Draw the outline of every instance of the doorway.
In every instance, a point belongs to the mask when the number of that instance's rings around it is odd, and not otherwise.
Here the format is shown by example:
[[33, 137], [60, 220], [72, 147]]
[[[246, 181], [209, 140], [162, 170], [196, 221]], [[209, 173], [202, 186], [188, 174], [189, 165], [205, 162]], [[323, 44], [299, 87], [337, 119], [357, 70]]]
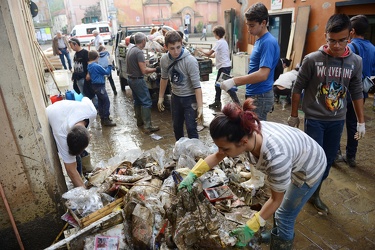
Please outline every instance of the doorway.
[[292, 20], [292, 13], [285, 13], [281, 14], [270, 15], [269, 20], [269, 31], [276, 39], [277, 40], [280, 47], [280, 58], [286, 57], [287, 53], [290, 36]]

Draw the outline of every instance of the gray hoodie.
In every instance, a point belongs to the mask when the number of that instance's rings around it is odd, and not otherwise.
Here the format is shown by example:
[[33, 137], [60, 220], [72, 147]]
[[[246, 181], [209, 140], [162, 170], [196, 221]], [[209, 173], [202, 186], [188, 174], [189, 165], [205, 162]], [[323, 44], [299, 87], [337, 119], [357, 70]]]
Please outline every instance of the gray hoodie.
[[363, 98], [362, 73], [362, 59], [354, 53], [347, 47], [346, 51], [342, 57], [333, 57], [325, 52], [326, 44], [317, 51], [309, 54], [305, 56], [298, 74], [296, 82], [293, 89], [293, 93], [297, 93], [301, 94], [304, 89], [302, 101], [302, 109], [305, 114], [305, 118], [318, 120], [331, 121], [345, 120], [347, 103], [346, 96], [348, 90], [353, 100], [357, 100]]
[[[183, 97], [195, 95], [195, 89], [201, 88], [200, 81], [200, 75], [198, 63], [195, 57], [192, 56], [188, 50], [182, 49], [181, 55], [175, 59], [172, 58], [169, 53], [164, 54], [161, 59], [160, 63], [161, 69], [161, 77], [165, 79], [169, 78], [171, 85], [172, 89], [172, 93], [178, 96]], [[169, 68], [170, 65], [176, 61], [177, 61], [173, 67]]]

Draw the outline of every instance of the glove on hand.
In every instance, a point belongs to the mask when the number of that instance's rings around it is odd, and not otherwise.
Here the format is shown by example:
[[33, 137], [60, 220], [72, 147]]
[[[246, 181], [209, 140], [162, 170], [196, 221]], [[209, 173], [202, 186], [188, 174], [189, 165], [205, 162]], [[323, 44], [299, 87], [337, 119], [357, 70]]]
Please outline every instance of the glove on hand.
[[207, 172], [210, 168], [206, 162], [202, 159], [200, 159], [189, 173], [180, 184], [178, 190], [180, 190], [183, 188], [187, 188], [187, 189], [190, 193], [192, 189], [192, 186], [195, 180], [202, 175]]
[[201, 121], [203, 121], [203, 107], [198, 107], [197, 114], [196, 122], [199, 123]]
[[161, 112], [165, 110], [165, 107], [163, 103], [164, 102], [164, 98], [159, 97], [157, 105], [159, 111]]
[[225, 80], [220, 83], [220, 88], [226, 91], [226, 92], [231, 89], [231, 88], [235, 86], [235, 83], [232, 77], [231, 79]]
[[299, 126], [300, 121], [298, 115], [297, 117], [289, 116], [287, 121], [289, 126], [298, 128]]
[[233, 236], [237, 238], [237, 241], [236, 246], [238, 247], [242, 247], [246, 246], [254, 235], [254, 233], [258, 231], [260, 227], [265, 225], [266, 221], [260, 216], [259, 212], [258, 212], [254, 214], [254, 215], [251, 219], [246, 222], [246, 225], [241, 226], [230, 232], [230, 236]]
[[156, 73], [159, 73], [157, 74], [161, 73], [161, 69], [158, 65], [158, 67], [156, 67]]
[[358, 140], [362, 139], [363, 137], [364, 139], [365, 131], [365, 123], [357, 123], [357, 131], [355, 135], [355, 139]]
[[190, 171], [188, 174], [179, 185], [178, 190], [180, 190], [184, 188], [185, 188], [189, 191], [187, 192], [191, 192], [193, 184], [197, 178], [197, 176], [193, 173]]

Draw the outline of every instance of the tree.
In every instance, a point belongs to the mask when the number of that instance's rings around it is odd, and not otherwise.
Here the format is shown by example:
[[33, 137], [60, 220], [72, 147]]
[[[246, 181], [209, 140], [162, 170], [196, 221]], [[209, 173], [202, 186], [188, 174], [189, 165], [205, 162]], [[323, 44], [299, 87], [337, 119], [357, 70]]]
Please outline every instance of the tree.
[[86, 8], [84, 15], [84, 19], [90, 22], [94, 22], [100, 20], [101, 14], [101, 10], [99, 1], [98, 3], [97, 1], [96, 5], [93, 5]]

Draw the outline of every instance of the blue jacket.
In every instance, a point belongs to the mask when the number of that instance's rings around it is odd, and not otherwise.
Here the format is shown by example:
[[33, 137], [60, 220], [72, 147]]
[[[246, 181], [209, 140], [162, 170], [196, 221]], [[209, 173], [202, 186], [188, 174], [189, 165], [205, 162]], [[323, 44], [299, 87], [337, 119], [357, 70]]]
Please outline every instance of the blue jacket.
[[108, 65], [107, 69], [105, 69], [96, 62], [92, 62], [94, 63], [90, 63], [87, 68], [88, 68], [88, 72], [89, 72], [92, 84], [105, 84], [105, 80], [104, 76], [106, 75], [110, 75], [112, 69], [112, 65]]

